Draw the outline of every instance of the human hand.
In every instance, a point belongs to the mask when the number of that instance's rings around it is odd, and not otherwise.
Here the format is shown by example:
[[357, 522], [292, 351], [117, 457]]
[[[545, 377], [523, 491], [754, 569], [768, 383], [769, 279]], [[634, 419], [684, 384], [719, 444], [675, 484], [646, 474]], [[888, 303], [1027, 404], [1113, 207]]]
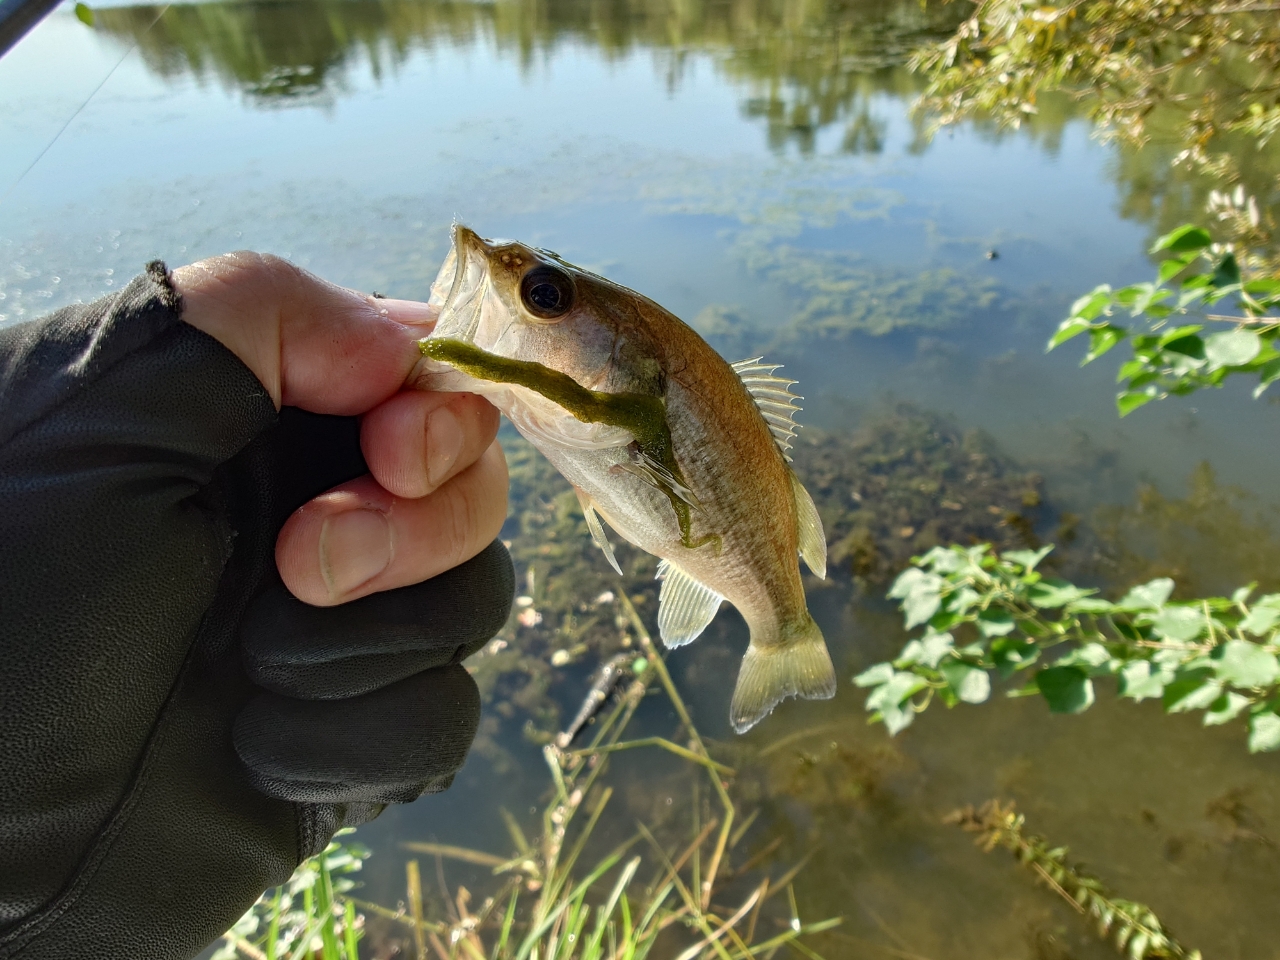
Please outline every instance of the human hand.
[[170, 289], [153, 272], [111, 299], [0, 333], [0, 651], [7, 670], [0, 677], [0, 957], [181, 957], [196, 952], [340, 827], [376, 816], [382, 805], [445, 787], [463, 760], [478, 721], [478, 693], [460, 663], [504, 622], [512, 594], [510, 561], [494, 539], [505, 515], [505, 464], [495, 443], [497, 414], [478, 397], [402, 391], [432, 319], [424, 304], [363, 298], [271, 258], [239, 253], [175, 270]]

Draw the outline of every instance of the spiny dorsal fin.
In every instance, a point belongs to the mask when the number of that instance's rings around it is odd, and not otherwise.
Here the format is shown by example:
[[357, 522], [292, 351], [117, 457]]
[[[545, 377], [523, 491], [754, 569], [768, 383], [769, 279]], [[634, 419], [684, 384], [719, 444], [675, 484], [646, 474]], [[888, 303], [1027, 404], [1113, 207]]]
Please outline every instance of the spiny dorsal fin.
[[661, 560], [658, 567], [657, 577], [660, 581], [658, 625], [661, 637], [666, 647], [672, 648], [684, 645], [697, 638], [715, 616], [723, 598], [712, 589], [694, 579], [680, 568], [666, 560]]
[[798, 381], [775, 376], [774, 372], [782, 365], [762, 363], [762, 357], [756, 357], [731, 364], [758, 406], [787, 461], [791, 460], [788, 453], [797, 428], [793, 415], [801, 409], [795, 401], [803, 399], [789, 389]]
[[826, 578], [827, 547], [822, 522], [810, 495], [793, 472], [791, 476], [792, 487], [797, 510], [798, 539], [799, 553], [812, 573], [822, 580]]
[[593, 541], [603, 552], [612, 568], [621, 576], [622, 572], [617, 560], [611, 544], [607, 538], [601, 521], [595, 510], [594, 505], [589, 496], [576, 487], [574, 489], [578, 499]]

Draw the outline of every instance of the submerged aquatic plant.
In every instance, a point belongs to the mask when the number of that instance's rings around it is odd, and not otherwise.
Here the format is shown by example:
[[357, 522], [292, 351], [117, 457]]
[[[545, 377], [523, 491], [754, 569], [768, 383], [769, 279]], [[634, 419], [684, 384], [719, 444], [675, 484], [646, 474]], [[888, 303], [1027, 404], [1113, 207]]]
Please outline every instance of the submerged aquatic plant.
[[1013, 803], [1003, 804], [994, 799], [977, 808], [967, 806], [948, 815], [945, 820], [977, 835], [976, 842], [988, 852], [998, 846], [1006, 848], [1078, 913], [1092, 921], [1101, 937], [1110, 941], [1121, 954], [1133, 960], [1168, 958], [1172, 960], [1201, 960], [1200, 950], [1188, 950], [1170, 935], [1152, 909], [1141, 903], [1116, 897], [1097, 879], [1069, 862], [1067, 847], [1050, 847], [1044, 838], [1025, 833], [1025, 816], [1016, 812]]
[[910, 563], [911, 558], [939, 544], [993, 542], [999, 550], [1038, 545], [1033, 533], [1043, 508], [1040, 476], [1021, 469], [1000, 452], [990, 437], [978, 431], [962, 432], [948, 419], [899, 403], [852, 432], [830, 433], [809, 426], [800, 434], [792, 452], [795, 468], [815, 499], [828, 538], [830, 567], [835, 574], [851, 574], [864, 583], [886, 583]]
[[986, 543], [971, 547], [934, 548], [898, 577], [888, 595], [900, 602], [907, 628], [924, 627], [921, 636], [910, 641], [895, 660], [877, 664], [855, 678], [857, 685], [871, 688], [866, 708], [894, 734], [903, 729], [936, 697], [948, 705], [985, 703], [991, 696], [993, 673], [1004, 679], [1035, 668], [1030, 681], [1009, 696], [1041, 695], [1054, 713], [1081, 713], [1095, 703], [1094, 679], [1113, 678], [1121, 696], [1135, 700], [1159, 699], [1167, 712], [1204, 711], [1204, 725], [1222, 725], [1247, 716], [1249, 750], [1256, 753], [1280, 748], [1280, 592], [1251, 599], [1253, 584], [1236, 590], [1232, 596], [1172, 601], [1173, 581], [1163, 577], [1135, 587], [1114, 603], [1067, 581], [1043, 576], [1036, 568], [1052, 548], [994, 553]]

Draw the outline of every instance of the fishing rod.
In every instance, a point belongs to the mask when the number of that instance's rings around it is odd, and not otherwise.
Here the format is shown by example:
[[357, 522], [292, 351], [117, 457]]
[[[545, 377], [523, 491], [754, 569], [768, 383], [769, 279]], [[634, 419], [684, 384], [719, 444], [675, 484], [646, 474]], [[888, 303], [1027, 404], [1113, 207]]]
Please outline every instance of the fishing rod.
[[0, 57], [11, 48], [31, 29], [59, 4], [60, 0], [0, 0]]

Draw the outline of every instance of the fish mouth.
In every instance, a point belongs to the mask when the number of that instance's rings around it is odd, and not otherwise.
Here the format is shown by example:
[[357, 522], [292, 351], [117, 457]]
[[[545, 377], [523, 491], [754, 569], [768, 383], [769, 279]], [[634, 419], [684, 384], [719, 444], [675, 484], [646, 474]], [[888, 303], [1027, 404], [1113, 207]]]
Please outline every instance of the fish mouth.
[[483, 318], [483, 307], [492, 287], [489, 263], [490, 243], [462, 224], [454, 224], [451, 231], [452, 247], [432, 287], [430, 301], [440, 306], [440, 313], [431, 338], [448, 338], [473, 343]]

